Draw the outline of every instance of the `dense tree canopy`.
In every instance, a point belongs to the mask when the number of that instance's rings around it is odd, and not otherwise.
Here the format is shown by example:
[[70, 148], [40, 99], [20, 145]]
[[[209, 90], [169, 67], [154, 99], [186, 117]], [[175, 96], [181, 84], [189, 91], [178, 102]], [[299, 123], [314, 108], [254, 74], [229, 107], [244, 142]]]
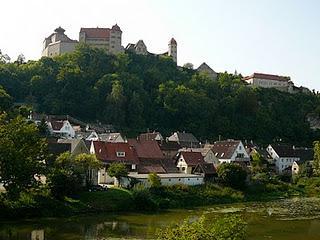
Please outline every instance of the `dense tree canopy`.
[[241, 79], [241, 75], [236, 74], [220, 73], [217, 80], [211, 80], [206, 74], [200, 74], [190, 68], [177, 67], [173, 61], [167, 57], [150, 55], [145, 56], [128, 53], [115, 56], [106, 54], [103, 50], [81, 45], [75, 52], [52, 58], [43, 58], [38, 61], [7, 63], [3, 60], [0, 64], [0, 84], [15, 102], [25, 102], [33, 105], [36, 111], [51, 114], [68, 114], [86, 121], [108, 123], [131, 136], [147, 129], [157, 129], [166, 135], [176, 130], [192, 132], [203, 141], [207, 139], [216, 140], [219, 135], [223, 138], [237, 138], [245, 140], [253, 140], [259, 143], [269, 143], [276, 140], [280, 140], [300, 145], [309, 145], [320, 136], [319, 132], [311, 131], [305, 116], [319, 109], [319, 96], [311, 94], [291, 94], [278, 91], [274, 89], [256, 89], [245, 86]]
[[27, 189], [31, 188], [37, 185], [37, 177], [46, 172], [45, 171], [45, 164], [47, 155], [45, 142], [39, 135], [36, 125], [29, 123], [21, 117], [19, 117], [9, 120], [6, 119], [4, 115], [0, 116], [0, 182], [2, 182], [11, 197], [18, 197], [20, 193]]

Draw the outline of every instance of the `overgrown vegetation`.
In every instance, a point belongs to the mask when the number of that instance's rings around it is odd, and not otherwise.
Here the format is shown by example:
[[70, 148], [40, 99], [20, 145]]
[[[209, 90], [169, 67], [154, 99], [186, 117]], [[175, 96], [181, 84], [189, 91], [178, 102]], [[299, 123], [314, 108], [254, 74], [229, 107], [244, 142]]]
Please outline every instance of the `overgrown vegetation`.
[[208, 220], [203, 216], [196, 221], [186, 220], [182, 223], [168, 228], [159, 230], [157, 236], [158, 234], [158, 240], [227, 240], [242, 240], [246, 239], [246, 223], [241, 217], [237, 216], [226, 216], [222, 218], [217, 219], [214, 221]]

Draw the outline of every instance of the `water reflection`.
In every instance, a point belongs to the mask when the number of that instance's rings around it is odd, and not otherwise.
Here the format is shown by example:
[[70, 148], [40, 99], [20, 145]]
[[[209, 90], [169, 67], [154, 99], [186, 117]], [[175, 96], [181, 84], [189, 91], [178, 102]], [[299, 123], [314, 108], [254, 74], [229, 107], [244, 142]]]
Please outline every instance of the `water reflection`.
[[161, 227], [180, 222], [187, 217], [196, 218], [203, 214], [210, 218], [216, 218], [224, 214], [242, 214], [248, 223], [249, 239], [260, 240], [265, 239], [288, 240], [316, 240], [320, 240], [320, 221], [317, 219], [320, 215], [320, 199], [318, 202], [306, 201], [297, 203], [296, 201], [290, 202], [286, 201], [280, 202], [222, 205], [192, 210], [178, 210], [166, 212], [159, 214], [134, 214], [114, 216], [107, 215], [101, 216], [94, 216], [65, 219], [43, 219], [39, 221], [0, 224], [0, 240], [86, 240], [125, 239], [149, 239], [154, 238], [156, 229]]
[[33, 230], [31, 233], [31, 240], [45, 240], [44, 234], [44, 230]]

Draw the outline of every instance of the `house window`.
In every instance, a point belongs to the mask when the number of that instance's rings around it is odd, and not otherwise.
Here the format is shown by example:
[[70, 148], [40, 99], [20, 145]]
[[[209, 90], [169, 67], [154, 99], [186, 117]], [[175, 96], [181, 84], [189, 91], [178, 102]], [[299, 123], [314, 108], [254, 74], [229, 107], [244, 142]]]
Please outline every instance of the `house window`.
[[117, 157], [125, 157], [125, 152], [116, 152]]
[[185, 167], [182, 167], [182, 171], [185, 171]]
[[132, 170], [135, 170], [136, 168], [136, 164], [132, 164]]

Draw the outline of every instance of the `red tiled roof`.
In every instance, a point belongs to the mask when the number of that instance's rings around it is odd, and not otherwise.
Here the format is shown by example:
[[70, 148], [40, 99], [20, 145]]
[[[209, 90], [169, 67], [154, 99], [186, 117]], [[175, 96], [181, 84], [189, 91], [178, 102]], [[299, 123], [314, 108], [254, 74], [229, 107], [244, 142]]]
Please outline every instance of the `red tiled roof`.
[[194, 166], [198, 165], [199, 164], [205, 163], [204, 159], [201, 153], [199, 152], [181, 152], [180, 154], [182, 155], [184, 160], [186, 161], [187, 165]]
[[[133, 147], [132, 147], [127, 143], [112, 143], [96, 141], [93, 141], [96, 157], [100, 160], [108, 163], [113, 162], [128, 162], [137, 164], [138, 162], [138, 158], [136, 153]], [[119, 157], [117, 156], [117, 152], [125, 152], [125, 156], [123, 157]]]
[[81, 28], [80, 32], [84, 32], [88, 38], [110, 38], [110, 29], [108, 28]]
[[255, 73], [250, 76], [246, 76], [248, 77], [243, 78], [243, 80], [248, 80], [254, 78], [265, 79], [269, 80], [284, 81], [289, 81], [290, 79], [290, 77], [286, 77], [277, 75], [267, 74], [259, 73]]
[[129, 145], [133, 147], [135, 149], [139, 159], [164, 159], [163, 153], [162, 152], [157, 142], [155, 141], [147, 141], [149, 140], [143, 141], [139, 141], [135, 139], [129, 139], [128, 142]]
[[60, 128], [62, 128], [64, 123], [62, 122], [64, 121], [52, 121], [50, 122], [53, 130], [58, 131], [62, 129]]

